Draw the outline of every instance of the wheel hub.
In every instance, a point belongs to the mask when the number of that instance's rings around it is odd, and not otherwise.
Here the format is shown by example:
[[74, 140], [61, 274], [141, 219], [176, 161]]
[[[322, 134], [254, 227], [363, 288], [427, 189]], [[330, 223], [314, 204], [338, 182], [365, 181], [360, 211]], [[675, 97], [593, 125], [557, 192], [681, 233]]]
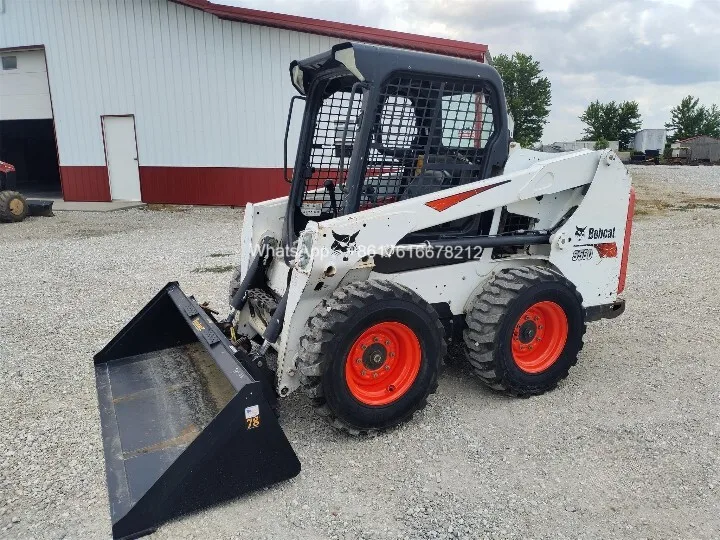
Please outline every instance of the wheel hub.
[[375, 370], [380, 368], [384, 365], [387, 358], [387, 350], [384, 345], [378, 343], [374, 343], [365, 350], [362, 360], [364, 366], [369, 370]]
[[22, 214], [24, 207], [23, 202], [19, 199], [16, 198], [10, 201], [9, 206], [10, 211], [13, 215], [18, 216]]
[[513, 330], [511, 349], [514, 361], [518, 368], [526, 373], [535, 374], [540, 373], [550, 368], [561, 355], [566, 343], [569, 331], [569, 326], [566, 314], [562, 307], [553, 301], [541, 301], [530, 306], [518, 319]]
[[531, 321], [526, 321], [521, 324], [518, 331], [518, 338], [521, 343], [530, 343], [535, 337], [537, 333], [537, 326], [535, 322], [530, 320]]
[[412, 386], [419, 373], [422, 355], [420, 343], [414, 331], [404, 324], [392, 321], [375, 324], [360, 334], [351, 347], [346, 360], [345, 377], [348, 388], [355, 399], [366, 405], [381, 406], [394, 402], [405, 394]]

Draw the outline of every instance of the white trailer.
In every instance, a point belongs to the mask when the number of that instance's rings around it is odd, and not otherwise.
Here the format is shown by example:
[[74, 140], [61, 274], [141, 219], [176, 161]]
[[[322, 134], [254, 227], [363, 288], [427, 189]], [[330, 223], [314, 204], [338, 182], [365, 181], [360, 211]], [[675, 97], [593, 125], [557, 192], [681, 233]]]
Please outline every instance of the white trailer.
[[635, 134], [633, 145], [633, 149], [637, 152], [658, 151], [662, 153], [665, 147], [667, 136], [665, 129], [643, 129]]

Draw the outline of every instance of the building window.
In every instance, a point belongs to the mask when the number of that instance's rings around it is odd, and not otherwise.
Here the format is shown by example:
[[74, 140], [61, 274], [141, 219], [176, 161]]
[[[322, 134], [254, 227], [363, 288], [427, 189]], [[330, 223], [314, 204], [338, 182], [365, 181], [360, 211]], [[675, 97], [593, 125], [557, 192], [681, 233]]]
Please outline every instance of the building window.
[[2, 56], [2, 70], [12, 70], [17, 69], [17, 56]]

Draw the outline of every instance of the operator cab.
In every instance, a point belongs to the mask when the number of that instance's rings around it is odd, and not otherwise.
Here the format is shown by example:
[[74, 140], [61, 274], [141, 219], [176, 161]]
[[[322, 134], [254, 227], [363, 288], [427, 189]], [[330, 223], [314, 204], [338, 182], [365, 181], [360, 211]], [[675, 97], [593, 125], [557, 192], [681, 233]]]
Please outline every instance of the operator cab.
[[400, 201], [483, 179], [501, 173], [508, 156], [509, 140], [506, 106], [501, 80], [494, 68], [479, 62], [372, 45], [345, 43], [333, 46], [331, 51], [305, 60], [292, 62], [290, 68], [293, 85], [306, 100], [286, 219], [286, 240], [290, 244], [311, 220], [319, 221]]

